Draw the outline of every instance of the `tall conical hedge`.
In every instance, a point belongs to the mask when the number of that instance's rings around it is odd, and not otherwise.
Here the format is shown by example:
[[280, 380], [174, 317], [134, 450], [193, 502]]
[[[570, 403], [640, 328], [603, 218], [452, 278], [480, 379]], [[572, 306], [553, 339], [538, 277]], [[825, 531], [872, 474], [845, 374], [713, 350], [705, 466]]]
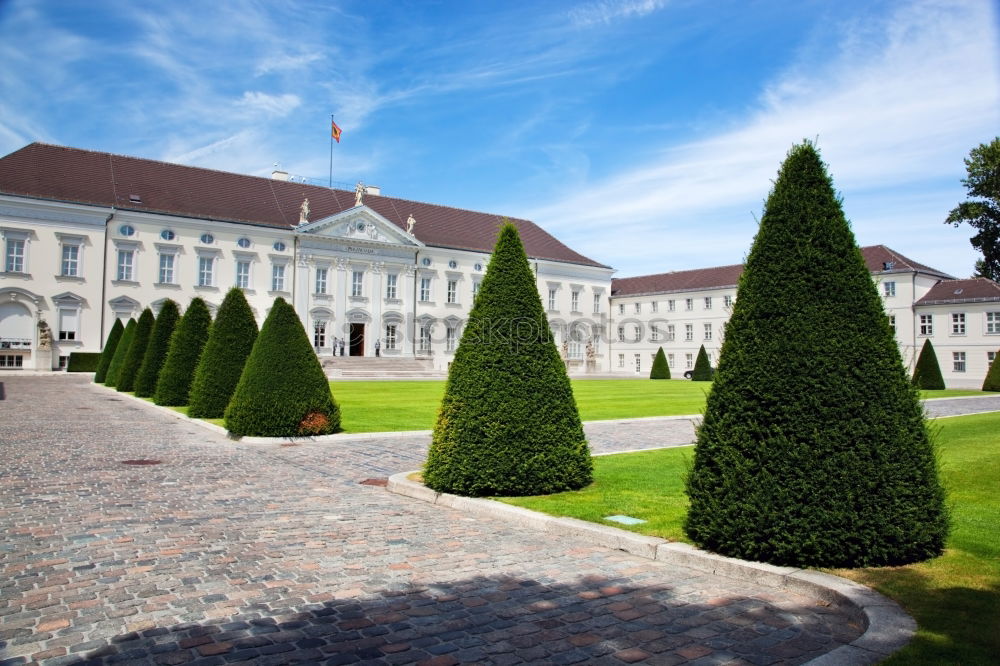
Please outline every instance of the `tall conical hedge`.
[[894, 565], [930, 558], [941, 553], [948, 528], [943, 491], [917, 392], [911, 385], [879, 297], [819, 154], [810, 143], [793, 146], [774, 184], [740, 282], [686, 485], [690, 506], [684, 529], [696, 544], [722, 554], [781, 565], [843, 567]]
[[103, 348], [97, 370], [94, 379], [94, 383], [104, 383], [108, 370], [124, 330], [124, 326], [120, 319], [116, 318], [115, 322], [110, 332]]
[[180, 317], [178, 305], [172, 300], [168, 299], [163, 302], [155, 321], [145, 353], [135, 382], [135, 395], [141, 397], [150, 397], [154, 394], [159, 375], [167, 356], [171, 336]]
[[153, 398], [156, 405], [178, 406], [187, 405], [192, 380], [204, 345], [207, 340], [211, 323], [211, 316], [205, 302], [200, 298], [194, 298], [178, 323], [172, 335], [166, 359], [160, 372]]
[[650, 374], [650, 379], [670, 379], [670, 372], [668, 363], [664, 352], [662, 346], [660, 346], [654, 358]]
[[135, 380], [147, 347], [155, 320], [151, 310], [147, 307], [142, 311], [136, 326], [132, 341], [122, 364], [115, 387], [122, 392], [130, 392], [134, 390]]
[[987, 372], [982, 388], [983, 391], [1000, 391], [1000, 351], [998, 351]]
[[701, 345], [698, 353], [696, 359], [692, 373], [692, 381], [711, 381], [713, 377], [713, 371], [706, 351], [703, 344]]
[[235, 435], [285, 437], [301, 435], [319, 435], [337, 432], [340, 428], [340, 412], [331, 394], [329, 383], [305, 331], [293, 307], [279, 297], [275, 301], [257, 337], [229, 404], [225, 410], [225, 423], [228, 430]]
[[491, 260], [452, 363], [422, 479], [434, 490], [470, 496], [495, 495], [531, 495], [581, 488], [591, 482], [592, 462], [565, 367], [556, 348], [516, 226], [503, 224]]
[[916, 388], [926, 390], [945, 390], [945, 385], [935, 351], [930, 339], [926, 338], [915, 366], [911, 382]]
[[221, 418], [232, 396], [258, 334], [258, 330], [253, 313], [241, 289], [233, 287], [228, 293], [218, 311], [196, 371], [194, 381], [191, 387], [188, 416], [201, 418]]
[[130, 318], [126, 324], [111, 361], [108, 367], [104, 382], [107, 387], [115, 387], [128, 350], [131, 345], [137, 323], [135, 319]]

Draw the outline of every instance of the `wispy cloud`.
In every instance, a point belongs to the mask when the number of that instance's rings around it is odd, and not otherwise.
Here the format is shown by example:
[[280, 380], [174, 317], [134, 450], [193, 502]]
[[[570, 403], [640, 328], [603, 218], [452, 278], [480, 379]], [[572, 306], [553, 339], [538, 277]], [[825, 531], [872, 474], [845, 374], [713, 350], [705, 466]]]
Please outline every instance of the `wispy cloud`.
[[595, 2], [587, 3], [571, 9], [568, 14], [572, 24], [579, 26], [588, 26], [596, 24], [609, 24], [620, 19], [625, 19], [645, 16], [663, 8], [667, 5], [666, 0], [599, 0]]
[[266, 116], [278, 118], [286, 116], [300, 106], [302, 101], [298, 95], [290, 94], [273, 95], [258, 91], [246, 91], [238, 102], [237, 105], [252, 112], [259, 112]]

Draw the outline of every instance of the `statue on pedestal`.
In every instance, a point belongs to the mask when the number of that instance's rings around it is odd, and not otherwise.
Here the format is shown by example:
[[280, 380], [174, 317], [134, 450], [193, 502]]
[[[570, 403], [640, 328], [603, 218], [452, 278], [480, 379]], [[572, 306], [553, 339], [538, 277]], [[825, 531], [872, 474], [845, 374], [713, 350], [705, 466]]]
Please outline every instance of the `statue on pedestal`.
[[308, 198], [305, 198], [302, 204], [300, 209], [300, 213], [299, 224], [303, 225], [308, 223], [308, 218], [310, 211], [309, 202]]
[[361, 181], [358, 182], [355, 188], [355, 206], [361, 206], [363, 202], [363, 197], [365, 193], [365, 187]]
[[38, 350], [41, 351], [52, 350], [52, 341], [50, 328], [45, 320], [39, 320], [38, 324], [39, 334]]

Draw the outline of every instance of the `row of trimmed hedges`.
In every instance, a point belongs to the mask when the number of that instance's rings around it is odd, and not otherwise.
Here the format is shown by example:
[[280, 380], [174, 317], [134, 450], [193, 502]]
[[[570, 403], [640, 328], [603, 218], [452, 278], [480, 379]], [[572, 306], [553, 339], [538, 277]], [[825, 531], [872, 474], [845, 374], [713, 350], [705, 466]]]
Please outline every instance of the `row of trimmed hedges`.
[[66, 372], [96, 372], [99, 366], [103, 354], [99, 352], [72, 352], [69, 356]]

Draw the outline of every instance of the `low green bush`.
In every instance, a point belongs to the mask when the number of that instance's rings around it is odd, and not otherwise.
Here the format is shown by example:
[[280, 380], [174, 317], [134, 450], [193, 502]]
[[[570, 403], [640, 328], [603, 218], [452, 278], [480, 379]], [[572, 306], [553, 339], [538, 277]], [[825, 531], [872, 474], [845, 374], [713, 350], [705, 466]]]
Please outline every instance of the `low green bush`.
[[654, 359], [650, 373], [650, 379], [670, 379], [671, 377], [668, 363], [662, 347], [659, 347]]
[[67, 372], [96, 372], [103, 354], [99, 352], [71, 352], [67, 366]]
[[982, 391], [1000, 391], [1000, 352], [999, 350], [989, 368], [982, 387]]
[[916, 363], [911, 381], [914, 386], [923, 390], [942, 390], [946, 389], [935, 351], [930, 339], [926, 339]]
[[706, 351], [703, 344], [699, 350], [692, 373], [692, 381], [711, 381], [713, 378], [714, 371], [711, 365]]

